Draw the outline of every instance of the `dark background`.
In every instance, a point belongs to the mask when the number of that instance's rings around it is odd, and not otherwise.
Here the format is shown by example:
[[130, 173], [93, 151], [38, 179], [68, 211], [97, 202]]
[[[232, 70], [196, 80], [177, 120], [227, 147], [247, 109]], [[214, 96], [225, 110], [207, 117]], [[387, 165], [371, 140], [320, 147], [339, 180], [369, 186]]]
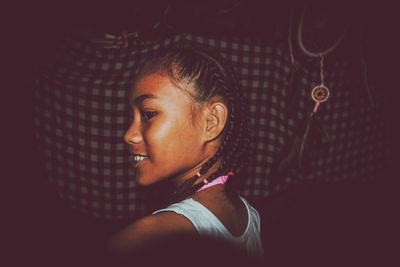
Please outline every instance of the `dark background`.
[[[104, 241], [119, 225], [96, 220], [72, 211], [61, 202], [51, 190], [43, 186], [44, 171], [36, 150], [33, 132], [33, 119], [32, 86], [38, 67], [51, 57], [54, 45], [67, 35], [94, 36], [103, 32], [117, 32], [130, 27], [146, 31], [151, 23], [154, 15], [163, 12], [163, 6], [153, 1], [137, 2], [142, 10], [132, 19], [132, 3], [114, 4], [68, 4], [52, 3], [40, 4], [33, 2], [11, 7], [4, 24], [6, 30], [3, 36], [6, 86], [3, 90], [2, 113], [5, 119], [2, 124], [4, 158], [5, 204], [6, 215], [3, 215], [5, 226], [7, 255], [16, 263], [40, 262], [50, 266], [80, 266], [88, 262], [100, 263]], [[399, 245], [398, 218], [399, 213], [397, 157], [399, 119], [398, 114], [398, 81], [397, 40], [399, 19], [394, 7], [381, 2], [358, 5], [331, 1], [326, 4], [331, 10], [330, 16], [350, 17], [355, 22], [363, 22], [369, 54], [369, 72], [382, 86], [379, 92], [385, 99], [386, 124], [393, 137], [393, 162], [375, 181], [329, 185], [299, 186], [267, 201], [261, 213], [266, 216], [263, 235], [270, 266], [389, 266], [397, 260], [395, 253]], [[172, 20], [175, 28], [163, 28], [157, 33], [149, 34], [150, 38], [162, 34], [184, 31], [212, 34], [245, 35], [260, 38], [264, 36], [277, 36], [285, 30], [290, 7], [299, 8], [303, 3], [291, 1], [258, 1], [246, 4], [244, 8], [224, 20], [217, 20], [212, 11], [219, 2], [175, 1], [173, 5], [180, 6]], [[189, 12], [190, 8], [197, 10], [196, 17]]]

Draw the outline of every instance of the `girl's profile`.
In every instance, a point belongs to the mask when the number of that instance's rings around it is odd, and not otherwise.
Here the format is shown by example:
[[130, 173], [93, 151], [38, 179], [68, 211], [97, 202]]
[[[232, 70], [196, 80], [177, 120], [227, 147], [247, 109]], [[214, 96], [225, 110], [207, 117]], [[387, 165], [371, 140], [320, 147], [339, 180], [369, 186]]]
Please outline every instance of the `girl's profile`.
[[[263, 257], [263, 250], [260, 235], [260, 220], [258, 212], [242, 197], [237, 193], [235, 185], [240, 179], [246, 179], [243, 169], [250, 155], [250, 127], [244, 95], [231, 68], [221, 59], [210, 53], [187, 47], [174, 49], [146, 62], [136, 77], [130, 93], [129, 101], [132, 114], [132, 121], [124, 136], [134, 159], [131, 166], [135, 169], [137, 183], [143, 186], [147, 186], [167, 181], [173, 185], [174, 191], [171, 203], [166, 207], [136, 221], [113, 237], [110, 243], [111, 251], [115, 254], [126, 256], [144, 254], [163, 244], [172, 245], [169, 241], [181, 236], [198, 241], [195, 247], [207, 254], [213, 247], [202, 242], [206, 239], [217, 243], [222, 242], [244, 257], [259, 262]], [[187, 242], [188, 247], [193, 242]]]

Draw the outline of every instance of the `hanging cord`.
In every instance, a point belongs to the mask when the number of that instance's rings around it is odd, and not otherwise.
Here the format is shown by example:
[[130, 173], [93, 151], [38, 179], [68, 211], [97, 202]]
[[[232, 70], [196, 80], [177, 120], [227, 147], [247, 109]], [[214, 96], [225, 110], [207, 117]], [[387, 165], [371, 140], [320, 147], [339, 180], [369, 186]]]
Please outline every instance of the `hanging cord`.
[[315, 113], [316, 112], [312, 112], [307, 119], [306, 125], [303, 136], [300, 141], [300, 143], [298, 151], [299, 156], [298, 157], [298, 167], [301, 168], [302, 168], [302, 161], [305, 147], [308, 135], [309, 135], [310, 129], [311, 126], [313, 121], [312, 120]]
[[299, 46], [303, 52], [307, 55], [311, 57], [319, 57], [327, 55], [337, 48], [344, 38], [345, 35], [347, 31], [348, 27], [347, 24], [343, 31], [339, 37], [333, 45], [325, 50], [318, 52], [313, 52], [309, 50], [304, 46], [303, 37], [303, 26], [306, 9], [306, 5], [302, 11], [300, 18], [297, 35], [297, 38]]
[[[294, 9], [292, 8], [291, 7], [289, 17], [288, 34], [288, 38], [289, 58], [290, 66], [289, 77], [288, 82], [286, 88], [287, 95], [286, 97], [287, 101], [287, 105], [286, 105], [288, 110], [291, 110], [294, 102], [296, 89], [296, 74], [298, 70], [299, 69], [296, 60], [295, 62], [294, 54], [292, 38], [293, 32], [293, 25]], [[294, 112], [294, 110], [291, 111]]]
[[289, 20], [288, 38], [288, 45], [289, 49], [290, 59], [292, 66], [294, 66], [295, 62], [294, 58], [293, 49], [292, 41], [293, 21], [294, 12], [293, 7], [290, 11]]
[[322, 54], [320, 57], [320, 75], [321, 85], [324, 85], [324, 69], [323, 71], [324, 63], [324, 57]]
[[367, 65], [365, 60], [363, 40], [363, 29], [361, 24], [360, 27], [360, 56], [361, 68], [364, 82], [365, 88], [366, 89], [369, 101], [370, 104], [372, 108], [375, 108], [375, 104], [373, 100], [369, 85], [367, 71]]

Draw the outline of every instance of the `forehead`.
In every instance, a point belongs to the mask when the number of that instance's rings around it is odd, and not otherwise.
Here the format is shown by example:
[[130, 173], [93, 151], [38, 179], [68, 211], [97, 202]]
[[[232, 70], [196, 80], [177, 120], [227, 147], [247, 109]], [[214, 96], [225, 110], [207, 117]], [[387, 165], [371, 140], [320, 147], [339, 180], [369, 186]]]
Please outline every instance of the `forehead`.
[[131, 104], [141, 104], [137, 101], [142, 102], [146, 99], [152, 99], [156, 101], [167, 102], [176, 102], [179, 100], [186, 102], [192, 102], [188, 95], [184, 93], [182, 89], [176, 87], [170, 80], [168, 76], [157, 73], [149, 73], [151, 74], [146, 74], [138, 78], [138, 79], [133, 86], [131, 91], [130, 98]]

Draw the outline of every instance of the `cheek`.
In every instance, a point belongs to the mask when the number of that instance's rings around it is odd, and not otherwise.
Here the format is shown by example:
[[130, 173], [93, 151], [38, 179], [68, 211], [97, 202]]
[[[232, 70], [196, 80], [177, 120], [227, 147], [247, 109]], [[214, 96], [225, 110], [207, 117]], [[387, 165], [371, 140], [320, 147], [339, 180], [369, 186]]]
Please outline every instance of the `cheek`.
[[162, 122], [155, 124], [146, 132], [146, 136], [149, 152], [153, 154], [155, 160], [165, 160], [169, 161], [172, 158], [177, 161], [185, 161], [194, 156], [196, 150], [199, 145], [199, 139], [196, 130], [190, 122], [186, 121], [182, 122], [182, 120], [172, 121], [167, 122]]
[[154, 155], [152, 156], [158, 156], [169, 151], [174, 139], [178, 138], [179, 131], [174, 123], [159, 120], [153, 124], [146, 131], [144, 136], [147, 147], [150, 151], [148, 151]]

